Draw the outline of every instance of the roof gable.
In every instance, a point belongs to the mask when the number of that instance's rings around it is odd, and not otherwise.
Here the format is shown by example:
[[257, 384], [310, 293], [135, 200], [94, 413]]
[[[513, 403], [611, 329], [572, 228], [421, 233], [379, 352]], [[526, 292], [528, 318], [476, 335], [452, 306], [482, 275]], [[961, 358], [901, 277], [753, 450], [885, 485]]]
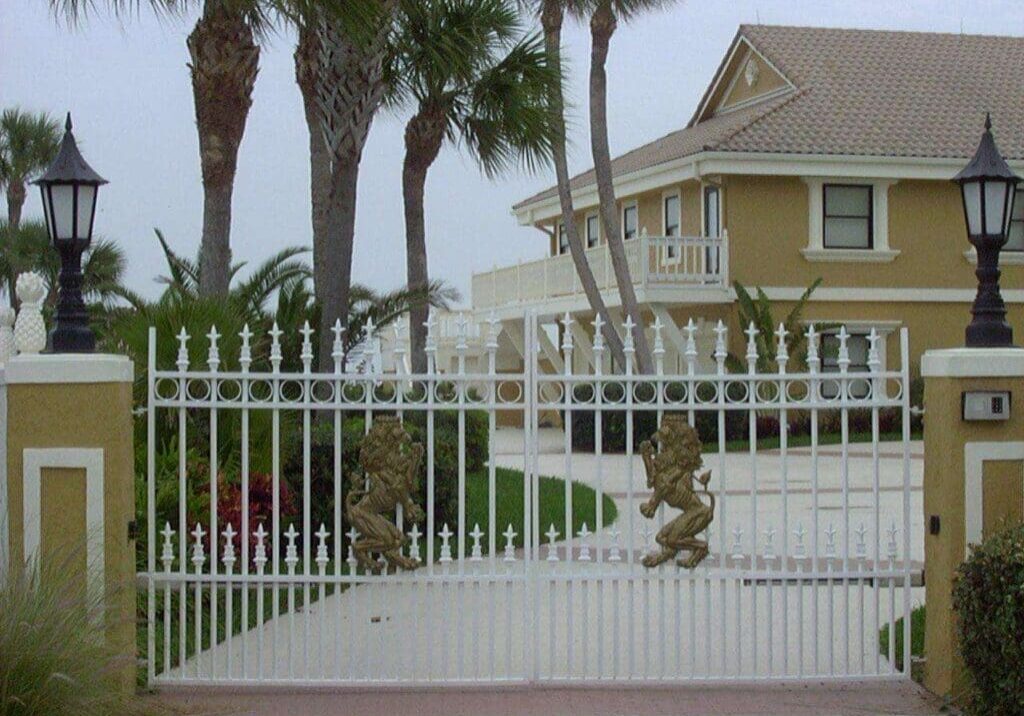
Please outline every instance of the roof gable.
[[733, 110], [780, 95], [795, 88], [794, 83], [746, 37], [741, 27], [708, 86], [688, 126], [692, 126], [724, 112]]

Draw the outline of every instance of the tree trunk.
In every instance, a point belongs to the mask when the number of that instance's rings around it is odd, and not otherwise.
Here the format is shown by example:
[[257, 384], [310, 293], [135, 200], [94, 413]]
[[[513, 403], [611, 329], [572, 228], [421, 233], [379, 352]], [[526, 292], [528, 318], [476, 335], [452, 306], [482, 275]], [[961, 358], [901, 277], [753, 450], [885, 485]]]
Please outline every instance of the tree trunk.
[[[300, 89], [309, 137], [311, 213], [314, 286], [324, 284], [326, 265], [324, 256], [327, 252], [327, 219], [331, 182], [331, 159], [323, 132], [317, 104], [316, 85], [319, 45], [315, 31], [307, 25], [299, 28], [297, 47], [294, 54], [296, 81]], [[326, 364], [321, 363], [321, 370], [326, 369]]]
[[[564, 106], [560, 81], [552, 88], [549, 100], [551, 119], [555, 126], [552, 148], [562, 219], [565, 226], [571, 254], [580, 282], [591, 308], [604, 322], [602, 332], [614, 363], [621, 366], [625, 363], [622, 341], [613, 324], [585, 254], [585, 250], [575, 222], [566, 154]], [[560, 36], [563, 19], [563, 11], [560, 0], [545, 0], [541, 15], [547, 61], [557, 75], [561, 77]]]
[[373, 118], [381, 103], [386, 89], [383, 73], [383, 64], [387, 50], [387, 41], [397, 6], [397, 0], [378, 0], [377, 28], [355, 41], [336, 23], [321, 21], [318, 26], [319, 68], [316, 78], [317, 108], [331, 163], [331, 188], [325, 220], [325, 236], [323, 247], [322, 264], [321, 281], [314, 287], [322, 308], [319, 342], [320, 365], [329, 365], [333, 337], [330, 331], [336, 320], [347, 321], [354, 237], [356, 188], [359, 162]]
[[[9, 241], [14, 242], [14, 234], [20, 226], [20, 221], [23, 205], [26, 199], [26, 189], [23, 181], [13, 176], [9, 181], [6, 188], [8, 211], [8, 230], [10, 234]], [[7, 283], [8, 291], [9, 307], [18, 308], [15, 286], [16, 276], [13, 266], [9, 275], [2, 278]]]
[[187, 39], [199, 143], [204, 193], [203, 223], [200, 256], [201, 269], [199, 287], [200, 295], [226, 295], [229, 287], [231, 264], [230, 235], [232, 193], [237, 164], [237, 157], [252, 99], [252, 92], [258, 70], [259, 50], [250, 27], [241, 15], [227, 10], [221, 4], [207, 3], [204, 13]]
[[[407, 283], [409, 289], [426, 289], [429, 283], [428, 262], [426, 247], [424, 212], [424, 194], [426, 178], [429, 168], [438, 155], [444, 139], [444, 108], [421, 107], [408, 123], [405, 132], [405, 142], [406, 152], [403, 167], [403, 195], [407, 249]], [[412, 373], [425, 373], [427, 368], [427, 357], [425, 352], [426, 330], [424, 323], [428, 320], [429, 304], [419, 302], [410, 310], [410, 349]]]
[[605, 64], [611, 37], [617, 27], [610, 0], [600, 0], [591, 18], [592, 47], [590, 73], [590, 118], [592, 153], [599, 199], [600, 214], [609, 245], [609, 250], [623, 308], [634, 324], [633, 331], [634, 343], [639, 371], [644, 374], [653, 372], [653, 362], [643, 325], [619, 227], [613, 186], [606, 114], [606, 81]]

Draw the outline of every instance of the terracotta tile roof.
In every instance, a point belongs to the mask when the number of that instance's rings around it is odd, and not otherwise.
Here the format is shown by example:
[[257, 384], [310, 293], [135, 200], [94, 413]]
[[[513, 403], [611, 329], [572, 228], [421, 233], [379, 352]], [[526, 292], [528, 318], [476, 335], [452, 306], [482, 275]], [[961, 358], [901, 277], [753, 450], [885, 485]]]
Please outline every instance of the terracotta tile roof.
[[[773, 153], [861, 155], [915, 158], [968, 158], [977, 146], [984, 111], [991, 111], [998, 145], [1008, 159], [1024, 158], [1024, 38], [1015, 37], [753, 25], [742, 25], [738, 31], [797, 87], [797, 91], [699, 122], [613, 159], [613, 175], [619, 176], [684, 157], [702, 150]], [[594, 184], [592, 170], [572, 179], [574, 190]], [[517, 204], [517, 208], [555, 195], [554, 186]]]

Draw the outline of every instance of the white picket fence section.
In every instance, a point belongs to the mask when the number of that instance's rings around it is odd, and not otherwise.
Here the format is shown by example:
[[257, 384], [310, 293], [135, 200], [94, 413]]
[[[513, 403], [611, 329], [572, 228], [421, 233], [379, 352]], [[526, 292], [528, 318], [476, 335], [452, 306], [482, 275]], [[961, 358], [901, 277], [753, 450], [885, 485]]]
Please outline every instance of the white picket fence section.
[[[785, 330], [779, 327], [772, 371], [759, 371], [755, 329], [747, 329], [746, 373], [726, 372], [727, 328], [718, 323], [714, 372], [699, 372], [694, 324], [687, 325], [686, 372], [664, 374], [662, 326], [654, 324], [656, 375], [635, 374], [630, 324], [622, 327], [628, 359], [623, 372], [603, 375], [601, 325], [594, 326], [592, 373], [573, 374], [574, 334], [563, 320], [564, 373], [542, 373], [536, 315], [524, 318], [527, 359], [521, 371], [496, 370], [500, 323], [492, 319], [486, 341], [487, 371], [468, 374], [464, 332], [455, 373], [436, 370], [433, 322], [428, 325], [428, 370], [424, 375], [344, 373], [340, 325], [334, 328], [334, 371], [313, 373], [313, 330], [303, 328], [299, 371], [284, 372], [280, 329], [270, 330], [267, 360], [254, 356], [255, 336], [245, 327], [236, 370], [222, 371], [217, 328], [207, 334], [206, 367], [190, 365], [187, 333], [179, 334], [176, 365], [157, 366], [157, 332], [150, 330], [148, 381], [148, 562], [142, 578], [148, 591], [148, 675], [150, 684], [375, 685], [440, 685], [557, 682], [643, 684], [693, 681], [908, 678], [910, 619], [903, 620], [902, 669], [897, 670], [896, 638], [880, 653], [880, 629], [895, 636], [897, 619], [910, 613], [912, 580], [909, 368], [906, 331], [900, 333], [900, 369], [885, 369], [872, 331], [867, 373], [851, 373], [846, 329], [839, 330], [838, 373], [822, 373], [818, 332], [808, 327], [806, 371], [790, 372]], [[426, 475], [424, 524], [406, 524], [399, 509], [394, 518], [409, 540], [403, 553], [424, 563], [417, 570], [372, 574], [358, 567], [349, 543], [357, 536], [342, 511], [347, 445], [341, 419], [360, 414], [367, 425], [383, 414], [423, 420]], [[705, 534], [711, 555], [692, 571], [670, 562], [649, 570], [639, 562], [674, 509], [662, 505], [653, 520], [643, 519], [637, 507], [649, 495], [632, 428], [644, 412], [660, 421], [667, 412], [714, 419], [718, 437], [702, 436], [717, 512]], [[481, 410], [488, 421], [487, 516], [470, 525], [467, 520], [466, 465], [467, 414]], [[497, 504], [499, 414], [521, 422], [522, 512]], [[231, 411], [239, 432], [237, 524], [219, 514], [218, 421]], [[269, 418], [272, 510], [268, 520], [250, 521], [252, 441]], [[297, 511], [287, 515], [279, 499], [283, 475], [282, 438], [286, 422], [300, 427], [302, 465]], [[454, 524], [435, 521], [436, 451], [454, 449], [457, 457]], [[881, 411], [899, 411], [902, 432], [896, 477], [881, 469]], [[541, 476], [557, 471], [564, 480], [564, 514], [542, 524]], [[319, 418], [333, 429], [331, 474], [313, 475], [313, 432]], [[870, 456], [851, 454], [850, 415], [853, 410], [870, 411]], [[597, 492], [592, 521], [578, 528], [571, 480], [586, 482]], [[540, 455], [542, 421], [559, 414], [565, 435], [561, 456]], [[605, 425], [614, 412], [624, 415], [626, 455], [604, 454]], [[334, 500], [329, 522], [314, 524], [313, 479], [329, 481]], [[594, 454], [573, 452], [572, 421], [593, 414]], [[797, 410], [809, 415], [810, 443], [798, 450], [789, 446], [789, 419]], [[824, 456], [819, 433], [824, 413], [839, 413], [840, 440]], [[778, 418], [778, 447], [758, 450], [758, 416]], [[746, 445], [727, 444], [727, 420], [733, 413], [747, 416]], [[457, 445], [438, 445], [437, 416], [455, 414]], [[170, 479], [157, 465], [158, 445], [172, 444], [176, 469]], [[616, 499], [617, 519], [605, 514], [604, 495]], [[204, 464], [187, 448], [208, 441]], [[171, 500], [177, 514], [156, 513]], [[205, 490], [210, 507], [195, 511]], [[398, 331], [397, 352], [407, 350]], [[517, 514], [499, 522], [498, 512]]]

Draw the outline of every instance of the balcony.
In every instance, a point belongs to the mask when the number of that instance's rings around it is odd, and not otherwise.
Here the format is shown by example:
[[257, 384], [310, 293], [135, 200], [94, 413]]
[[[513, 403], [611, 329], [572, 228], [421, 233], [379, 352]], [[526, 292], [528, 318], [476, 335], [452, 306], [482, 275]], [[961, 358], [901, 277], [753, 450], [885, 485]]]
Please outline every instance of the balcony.
[[[638, 299], [641, 303], [700, 302], [719, 303], [728, 301], [728, 236], [724, 231], [722, 237], [668, 237], [642, 236], [625, 242], [625, 251]], [[472, 278], [472, 303], [474, 311], [493, 311], [501, 317], [520, 315], [523, 308], [534, 307], [543, 313], [585, 310], [589, 305], [584, 294], [571, 256], [563, 254], [474, 274]], [[614, 307], [620, 304], [617, 285], [608, 246], [604, 244], [587, 250], [586, 257], [607, 305]]]

